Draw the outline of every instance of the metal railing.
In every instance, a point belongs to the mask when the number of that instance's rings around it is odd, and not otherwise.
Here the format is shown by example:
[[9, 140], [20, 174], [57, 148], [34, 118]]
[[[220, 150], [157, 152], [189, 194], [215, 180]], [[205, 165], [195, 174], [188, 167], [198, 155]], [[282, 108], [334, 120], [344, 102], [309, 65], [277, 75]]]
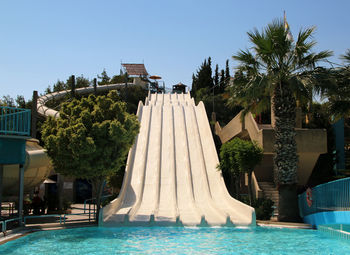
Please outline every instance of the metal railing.
[[320, 225], [318, 226], [318, 230], [327, 234], [331, 236], [332, 237], [345, 239], [349, 240], [350, 238], [350, 232], [349, 225], [337, 224], [329, 224], [327, 225]]
[[24, 219], [24, 224], [26, 224], [26, 220], [28, 219], [35, 218], [40, 218], [55, 217], [59, 217], [60, 219], [60, 224], [62, 224], [62, 218], [63, 216], [63, 221], [65, 224], [66, 215], [56, 214], [48, 214], [46, 215], [37, 215], [25, 216]]
[[[84, 215], [86, 212], [86, 210], [88, 210], [89, 220], [90, 221], [91, 221], [91, 217], [95, 218], [95, 216], [97, 209], [96, 202], [96, 198], [89, 198], [91, 199], [86, 199], [84, 202]], [[105, 196], [101, 196], [101, 203], [106, 199], [112, 195], [107, 195]], [[88, 208], [87, 207], [88, 204]]]
[[2, 232], [5, 233], [7, 229], [7, 223], [10, 222], [14, 221], [18, 221], [22, 218], [17, 217], [19, 218], [14, 218], [2, 221]]
[[[23, 217], [23, 224], [26, 225], [27, 223], [27, 219], [39, 218], [58, 217], [59, 217], [59, 224], [61, 224], [66, 225], [68, 216], [77, 215], [84, 215], [89, 217], [88, 219], [90, 223], [91, 220], [95, 220], [95, 216], [96, 212], [95, 204], [90, 204], [89, 202], [89, 209], [85, 208], [85, 202], [84, 204], [84, 211], [83, 213], [79, 213], [59, 214], [55, 214], [35, 215], [28, 215]], [[0, 232], [6, 233], [7, 229], [7, 223], [10, 222], [14, 221], [18, 221], [21, 219], [17, 217], [18, 218], [13, 218], [6, 220], [0, 221], [1, 226], [0, 230], [2, 231]], [[95, 207], [92, 210], [91, 205]], [[92, 201], [95, 199], [88, 199]]]
[[29, 136], [30, 134], [31, 112], [31, 110], [27, 109], [16, 108], [14, 107], [0, 106], [0, 134], [7, 135], [14, 135]]
[[303, 217], [314, 213], [332, 211], [350, 211], [350, 177], [342, 179], [319, 185], [315, 187], [311, 190], [307, 192], [300, 194], [298, 199], [300, 216]]

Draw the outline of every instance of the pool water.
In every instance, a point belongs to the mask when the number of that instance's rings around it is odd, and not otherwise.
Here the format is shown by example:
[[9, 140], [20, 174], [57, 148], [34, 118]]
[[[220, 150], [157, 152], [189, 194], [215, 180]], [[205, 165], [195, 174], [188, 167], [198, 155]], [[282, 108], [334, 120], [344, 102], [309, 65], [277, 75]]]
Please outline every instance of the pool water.
[[0, 254], [31, 254], [35, 255], [42, 254], [124, 254], [299, 254], [350, 254], [350, 242], [330, 238], [321, 232], [314, 230], [271, 228], [260, 227], [252, 228], [231, 228], [227, 227], [217, 228], [150, 227], [131, 227], [109, 228], [88, 227], [84, 228], [67, 229], [51, 231], [42, 231], [33, 233], [13, 241], [0, 245]]

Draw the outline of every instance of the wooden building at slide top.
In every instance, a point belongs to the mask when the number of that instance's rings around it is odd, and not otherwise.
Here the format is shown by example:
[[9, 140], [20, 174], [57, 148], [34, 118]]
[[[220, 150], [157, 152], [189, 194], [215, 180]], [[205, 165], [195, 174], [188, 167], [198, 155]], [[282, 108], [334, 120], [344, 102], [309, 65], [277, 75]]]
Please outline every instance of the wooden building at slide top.
[[180, 82], [181, 83], [176, 84], [172, 86], [172, 93], [186, 93], [187, 89], [187, 85], [184, 84]]

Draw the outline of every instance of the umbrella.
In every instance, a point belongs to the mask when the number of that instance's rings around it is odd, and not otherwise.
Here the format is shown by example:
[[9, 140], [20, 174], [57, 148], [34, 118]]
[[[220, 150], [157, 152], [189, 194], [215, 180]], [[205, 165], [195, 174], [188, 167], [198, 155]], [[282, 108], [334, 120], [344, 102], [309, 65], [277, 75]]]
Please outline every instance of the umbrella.
[[159, 79], [163, 78], [162, 77], [155, 75], [153, 75], [148, 78], [153, 79], [155, 79], [153, 80]]

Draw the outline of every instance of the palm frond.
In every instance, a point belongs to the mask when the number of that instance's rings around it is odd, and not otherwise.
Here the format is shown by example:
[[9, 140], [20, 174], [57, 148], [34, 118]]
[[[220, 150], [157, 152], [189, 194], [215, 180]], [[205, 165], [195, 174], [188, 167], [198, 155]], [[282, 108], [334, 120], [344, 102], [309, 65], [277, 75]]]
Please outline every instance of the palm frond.
[[343, 59], [345, 63], [349, 65], [350, 63], [350, 49], [348, 49], [344, 55], [341, 55], [341, 59]]

